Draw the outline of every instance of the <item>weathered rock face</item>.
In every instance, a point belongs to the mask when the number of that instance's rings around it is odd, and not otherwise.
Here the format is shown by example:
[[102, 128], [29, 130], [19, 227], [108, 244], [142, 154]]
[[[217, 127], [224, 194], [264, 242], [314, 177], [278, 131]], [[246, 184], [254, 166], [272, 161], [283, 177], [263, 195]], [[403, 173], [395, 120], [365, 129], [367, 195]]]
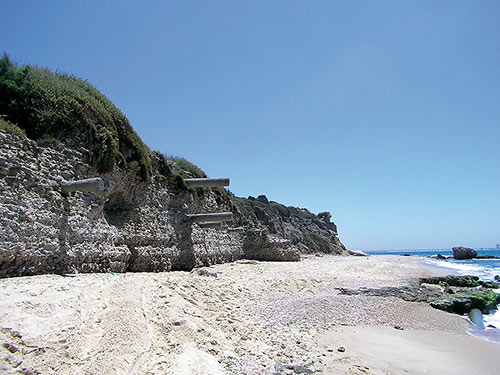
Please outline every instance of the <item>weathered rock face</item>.
[[460, 260], [471, 259], [475, 258], [477, 255], [477, 251], [473, 249], [460, 246], [458, 247], [454, 247], [453, 250], [453, 257]]
[[360, 256], [364, 257], [369, 255], [364, 252], [360, 250], [348, 250], [348, 254], [354, 256]]
[[88, 150], [82, 148], [75, 150], [55, 141], [48, 145], [41, 146], [30, 140], [24, 140], [8, 133], [0, 132], [0, 277], [66, 272], [143, 271], [187, 270], [197, 266], [233, 260], [241, 258], [241, 235], [235, 232], [221, 232], [209, 229], [203, 230], [186, 218], [185, 214], [230, 210], [229, 200], [219, 197], [209, 189], [197, 189], [192, 191], [178, 188], [179, 182], [171, 172], [166, 161], [153, 154], [154, 175], [150, 181], [144, 183], [134, 170], [116, 171], [100, 176], [105, 180], [106, 190], [101, 193], [89, 193], [77, 192], [65, 194], [61, 190], [61, 182], [65, 180], [72, 181], [96, 176], [96, 172], [90, 167]]
[[271, 235], [269, 235], [265, 232], [248, 230], [243, 243], [243, 252], [244, 258], [248, 259], [264, 261], [300, 261], [300, 251], [288, 240]]
[[293, 207], [288, 207], [275, 202], [269, 202], [267, 197], [260, 195], [257, 199], [232, 198], [233, 208], [236, 224], [252, 228], [263, 228], [268, 229], [269, 233], [291, 241], [302, 253], [318, 253], [347, 254], [346, 250], [344, 246], [337, 237], [337, 229], [336, 224], [330, 221], [331, 214], [327, 212], [323, 212], [316, 215], [313, 214], [306, 209]]
[[[234, 203], [218, 189], [204, 188], [187, 188], [176, 171], [177, 166], [158, 154], [152, 153], [152, 178], [146, 182], [141, 178], [137, 167], [132, 166], [125, 170], [116, 168], [111, 172], [99, 175], [92, 166], [92, 152], [83, 147], [69, 147], [54, 139], [36, 142], [0, 130], [0, 277], [55, 273], [126, 271], [154, 272], [174, 270], [189, 270], [195, 267], [240, 259], [246, 257], [263, 260], [299, 260], [299, 251], [312, 252], [341, 253], [345, 249], [336, 236], [336, 227], [325, 212], [318, 217], [305, 210], [266, 202], [262, 197], [260, 202]], [[242, 232], [200, 228], [188, 218], [187, 214], [231, 211], [235, 214], [234, 226], [243, 226]], [[104, 181], [104, 191], [64, 193], [60, 185], [64, 181], [76, 181], [100, 176]], [[270, 228], [271, 236], [254, 237], [248, 229], [263, 226]]]

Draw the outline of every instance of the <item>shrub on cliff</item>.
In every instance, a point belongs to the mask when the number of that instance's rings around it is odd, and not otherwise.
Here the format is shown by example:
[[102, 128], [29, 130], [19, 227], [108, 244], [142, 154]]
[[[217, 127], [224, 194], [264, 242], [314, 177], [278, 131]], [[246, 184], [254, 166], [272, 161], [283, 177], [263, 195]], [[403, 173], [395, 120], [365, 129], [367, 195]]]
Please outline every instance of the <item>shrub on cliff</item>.
[[8, 121], [0, 117], [0, 129], [11, 134], [13, 134], [22, 138], [26, 138], [26, 134], [24, 130], [15, 125]]
[[124, 167], [136, 161], [140, 167], [142, 179], [148, 180], [152, 172], [149, 150], [132, 128], [127, 119], [105, 96], [89, 83], [72, 75], [51, 72], [50, 70], [33, 66], [18, 66], [4, 54], [0, 59], [0, 114], [6, 116], [11, 123], [24, 130], [29, 138], [35, 139], [54, 137], [77, 146], [83, 146], [91, 150], [94, 164], [102, 172], [110, 171], [114, 165]]
[[166, 157], [172, 161], [181, 169], [187, 171], [193, 175], [193, 177], [198, 178], [205, 178], [208, 176], [201, 169], [194, 164], [185, 159], [186, 158], [175, 156]]

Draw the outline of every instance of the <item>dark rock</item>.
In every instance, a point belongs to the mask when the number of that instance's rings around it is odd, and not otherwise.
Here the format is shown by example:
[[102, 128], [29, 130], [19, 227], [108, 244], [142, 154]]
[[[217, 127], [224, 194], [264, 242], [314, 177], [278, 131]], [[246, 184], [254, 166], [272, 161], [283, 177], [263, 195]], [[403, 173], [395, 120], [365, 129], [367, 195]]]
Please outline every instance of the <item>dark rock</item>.
[[338, 289], [342, 295], [365, 295], [381, 297], [395, 297], [412, 302], [429, 302], [440, 297], [442, 293], [435, 290], [430, 290], [426, 288], [415, 285], [416, 286], [410, 286], [394, 287], [372, 288], [353, 289], [339, 288]]
[[196, 272], [198, 275], [203, 276], [207, 276], [216, 278], [218, 277], [218, 273], [216, 272], [212, 272], [210, 271], [205, 268], [198, 268]]
[[397, 325], [393, 327], [397, 330], [404, 330], [404, 327]]
[[429, 304], [434, 308], [448, 312], [462, 315], [470, 311], [471, 307], [471, 301], [465, 298], [459, 298], [457, 299], [448, 300], [446, 299], [442, 300], [438, 300]]
[[458, 276], [448, 275], [446, 276], [440, 277], [420, 278], [419, 280], [420, 284], [424, 283], [431, 284], [436, 284], [440, 285], [444, 283], [449, 286], [468, 287], [476, 287], [482, 284], [478, 276], [472, 276], [468, 275]]
[[497, 308], [498, 304], [500, 304], [500, 295], [492, 291], [488, 291], [486, 292], [482, 290], [471, 290], [469, 291], [465, 291], [462, 296], [471, 300], [471, 308], [476, 308], [480, 310], [484, 313]]
[[488, 282], [480, 281], [481, 286], [485, 288], [496, 289], [500, 288], [500, 283], [498, 282], [490, 281]]
[[[443, 277], [433, 278], [428, 279], [430, 280], [434, 280], [434, 282], [440, 284], [444, 283], [450, 286], [467, 287], [476, 287], [480, 286], [484, 288], [496, 289], [500, 288], [500, 282], [490, 281], [484, 281], [480, 280], [477, 276], [466, 275], [462, 276], [450, 276]], [[421, 281], [426, 279], [420, 279]]]
[[332, 254], [346, 254], [346, 249], [337, 237], [337, 229], [336, 224], [330, 221], [331, 214], [327, 212], [323, 212], [316, 216], [306, 209], [287, 206], [274, 202], [264, 203], [264, 199], [253, 200], [233, 197], [231, 201], [233, 205], [234, 225], [246, 227], [263, 227], [267, 228], [270, 234], [289, 240], [294, 245], [303, 253], [313, 254], [318, 252]]
[[430, 257], [433, 258], [442, 260], [445, 260], [451, 258], [451, 257], [440, 255], [442, 254], [438, 254]]
[[336, 350], [339, 352], [345, 352], [346, 348], [345, 350], [345, 347], [341, 346]]
[[267, 199], [266, 195], [260, 195], [255, 199], [258, 201], [265, 204], [269, 204], [268, 197]]
[[318, 213], [318, 217], [321, 218], [319, 219], [327, 223], [330, 223], [330, 220], [332, 216], [329, 211], [324, 211], [326, 212], [322, 212]]
[[294, 373], [299, 374], [309, 374], [313, 373], [313, 371], [303, 366], [295, 365], [289, 365], [285, 367], [288, 369], [293, 370]]
[[460, 246], [458, 247], [453, 247], [453, 257], [456, 259], [462, 260], [471, 259], [477, 257], [477, 251], [473, 249]]
[[260, 221], [266, 226], [272, 225], [271, 224], [272, 220], [272, 218], [265, 210], [258, 206], [256, 206], [255, 209], [255, 214], [259, 221]]
[[349, 255], [356, 256], [367, 256], [369, 255], [360, 250], [348, 250]]
[[[495, 293], [488, 287], [483, 286], [479, 289], [476, 284], [488, 284], [472, 278], [457, 277], [459, 281], [452, 279], [455, 277], [449, 277], [450, 285], [454, 285], [459, 284], [459, 286], [450, 286], [442, 280], [447, 278], [437, 278], [421, 279], [422, 285], [416, 285], [414, 284], [400, 287], [364, 288], [355, 290], [342, 288], [338, 288], [341, 294], [346, 295], [364, 295], [384, 297], [396, 297], [411, 302], [424, 302], [429, 304], [433, 307], [441, 310], [462, 315], [469, 312], [472, 309], [476, 308], [486, 313], [490, 310], [495, 309], [500, 302], [500, 294]], [[472, 287], [467, 284], [471, 283]]]
[[500, 259], [500, 257], [491, 255], [478, 255], [474, 258], [477, 259]]
[[10, 352], [12, 353], [16, 353], [19, 349], [16, 346], [9, 343], [5, 343], [4, 342], [3, 347], [6, 349]]
[[278, 363], [274, 366], [277, 372], [273, 373], [274, 374], [281, 374], [281, 370], [285, 369], [288, 370], [292, 370], [294, 373], [299, 374], [309, 374], [313, 373], [313, 371], [304, 366], [289, 364], [285, 365]]

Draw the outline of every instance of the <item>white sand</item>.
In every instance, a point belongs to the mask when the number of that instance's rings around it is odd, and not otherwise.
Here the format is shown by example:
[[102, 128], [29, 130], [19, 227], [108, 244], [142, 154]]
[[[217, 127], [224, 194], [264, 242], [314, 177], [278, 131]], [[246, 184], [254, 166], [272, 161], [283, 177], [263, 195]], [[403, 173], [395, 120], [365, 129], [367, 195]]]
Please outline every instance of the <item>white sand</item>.
[[[374, 287], [402, 285], [410, 278], [429, 275], [432, 271], [417, 265], [414, 258], [385, 256], [364, 258], [324, 256], [308, 258], [296, 263], [261, 262], [224, 264], [193, 271], [155, 274], [90, 274], [64, 277], [51, 275], [0, 280], [0, 339], [2, 343], [0, 373], [13, 374], [17, 371], [45, 374], [284, 374], [307, 373], [338, 374], [500, 374], [500, 346], [465, 334], [469, 324], [461, 317], [435, 310], [424, 304], [406, 302], [393, 298], [338, 295], [337, 287]], [[395, 325], [402, 326], [404, 330], [393, 329]], [[346, 352], [336, 351], [342, 345]]]

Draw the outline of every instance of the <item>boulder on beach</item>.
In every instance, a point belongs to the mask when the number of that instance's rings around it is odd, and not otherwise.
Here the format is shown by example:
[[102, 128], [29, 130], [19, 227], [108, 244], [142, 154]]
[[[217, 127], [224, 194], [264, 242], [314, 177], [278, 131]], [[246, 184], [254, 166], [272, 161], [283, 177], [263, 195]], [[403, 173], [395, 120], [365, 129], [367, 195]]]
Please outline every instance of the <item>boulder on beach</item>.
[[356, 256], [367, 256], [369, 255], [364, 252], [360, 250], [348, 250], [349, 255]]
[[483, 317], [481, 310], [474, 308], [473, 310], [472, 308], [468, 314], [470, 319], [475, 326], [480, 329], [483, 330], [485, 329]]
[[444, 256], [442, 254], [439, 254], [431, 256], [432, 257], [430, 258], [443, 260], [448, 259], [452, 257]]
[[477, 257], [477, 251], [471, 248], [468, 248], [460, 246], [458, 247], [453, 247], [453, 257], [460, 260], [471, 259]]

